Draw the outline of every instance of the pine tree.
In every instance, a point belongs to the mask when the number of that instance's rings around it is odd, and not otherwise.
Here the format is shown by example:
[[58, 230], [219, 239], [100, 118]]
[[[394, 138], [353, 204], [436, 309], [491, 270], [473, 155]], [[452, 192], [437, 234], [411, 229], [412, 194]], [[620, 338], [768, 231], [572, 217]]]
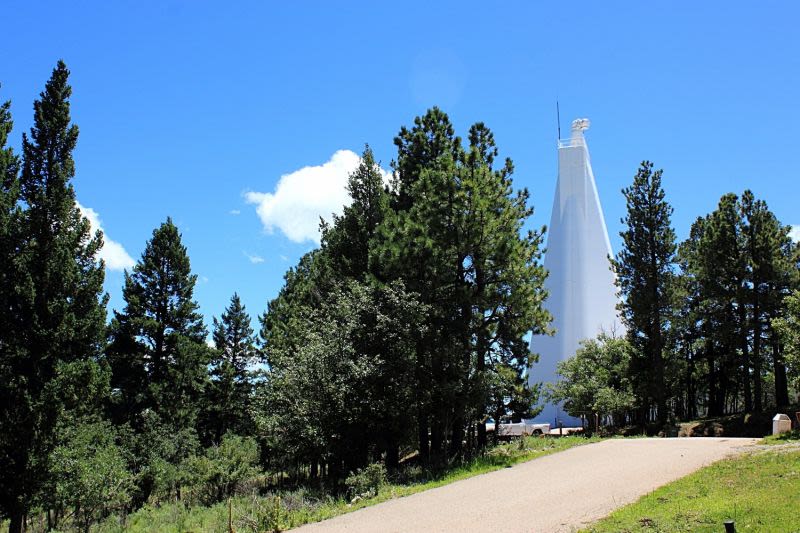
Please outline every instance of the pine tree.
[[[24, 516], [39, 497], [38, 493], [48, 474], [48, 458], [57, 441], [56, 428], [59, 420], [68, 410], [82, 416], [97, 406], [104, 389], [104, 376], [96, 360], [101, 350], [105, 328], [105, 299], [102, 294], [104, 271], [96, 256], [102, 244], [102, 234], [90, 235], [89, 224], [78, 210], [71, 181], [75, 172], [72, 154], [78, 138], [78, 127], [71, 123], [69, 72], [60, 60], [39, 99], [34, 102], [34, 121], [30, 136], [23, 135], [23, 161], [20, 180], [20, 198], [24, 208], [12, 224], [20, 231], [12, 270], [14, 278], [3, 280], [4, 290], [11, 289], [13, 302], [2, 328], [9, 337], [1, 342], [3, 376], [0, 395], [2, 445], [0, 470], [3, 512], [10, 518], [9, 532], [22, 531]], [[9, 199], [8, 191], [13, 189], [14, 156], [4, 149], [3, 204]], [[1, 130], [5, 136], [10, 126], [5, 105]]]
[[[766, 316], [770, 324], [769, 333], [769, 340], [775, 385], [775, 402], [777, 406], [788, 406], [790, 402], [787, 375], [789, 366], [793, 367], [796, 377], [800, 359], [800, 354], [797, 350], [797, 344], [792, 345], [784, 342], [780, 334], [774, 325], [784, 318], [797, 317], [797, 296], [800, 291], [800, 243], [794, 242], [790, 236], [791, 226], [781, 226], [779, 254], [775, 259], [774, 268], [775, 277], [768, 283], [769, 289]], [[798, 383], [795, 383], [795, 390], [799, 390]], [[790, 353], [793, 345], [795, 352]], [[795, 299], [790, 301], [793, 294]]]
[[244, 436], [251, 435], [253, 431], [250, 408], [253, 384], [249, 367], [255, 360], [256, 356], [254, 334], [249, 316], [238, 295], [234, 293], [229, 305], [222, 314], [220, 319], [214, 318], [213, 339], [215, 346], [214, 354], [211, 363], [211, 380], [206, 397], [205, 425], [208, 432], [207, 439], [218, 445], [226, 433], [231, 432]]
[[718, 415], [731, 411], [761, 411], [764, 406], [763, 382], [770, 359], [774, 376], [776, 402], [788, 403], [785, 366], [782, 359], [781, 344], [770, 324], [783, 313], [783, 300], [792, 289], [797, 278], [787, 228], [782, 226], [764, 202], [755, 198], [751, 191], [745, 191], [740, 198], [731, 193], [723, 195], [716, 210], [695, 222], [688, 240], [681, 245], [681, 264], [685, 279], [689, 280], [690, 298], [693, 302], [690, 326], [696, 330], [690, 335], [705, 360], [705, 381], [707, 388], [709, 414]]
[[[10, 112], [10, 102], [6, 101], [0, 107], [0, 324], [12, 324], [11, 310], [13, 306], [13, 296], [18, 274], [15, 270], [19, 249], [19, 235], [21, 210], [18, 202], [20, 193], [18, 176], [19, 170], [19, 159], [10, 147], [6, 148], [8, 136], [12, 129], [13, 125]], [[11, 328], [0, 328], [0, 349], [4, 350], [10, 347], [15, 336]], [[3, 351], [3, 361], [7, 355]]]
[[[19, 522], [19, 514], [26, 511], [20, 500], [25, 496], [17, 493], [21, 488], [12, 476], [20, 473], [17, 469], [24, 469], [25, 465], [17, 466], [16, 461], [26, 456], [15, 456], [16, 447], [19, 441], [12, 428], [22, 421], [17, 415], [18, 404], [22, 399], [24, 382], [19, 382], [14, 373], [21, 362], [24, 353], [19, 345], [19, 321], [17, 317], [18, 291], [21, 272], [19, 268], [20, 226], [21, 211], [18, 204], [19, 194], [19, 160], [10, 147], [6, 148], [8, 136], [13, 126], [10, 111], [10, 101], [0, 105], [0, 325], [0, 412], [0, 516], [10, 517], [16, 513]], [[18, 531], [20, 526], [15, 525]]]
[[533, 362], [525, 337], [528, 332], [539, 334], [546, 332], [552, 316], [543, 308], [545, 271], [541, 263], [544, 229], [523, 232], [524, 221], [533, 214], [527, 189], [513, 193], [513, 162], [507, 158], [499, 168], [494, 168], [498, 153], [493, 134], [482, 122], [470, 127], [468, 149], [461, 164], [460, 179], [464, 191], [465, 229], [459, 258], [463, 257], [458, 277], [466, 289], [464, 301], [461, 306], [463, 319], [469, 323], [464, 351], [475, 354], [475, 360], [469, 369], [470, 389], [475, 392], [469, 406], [471, 418], [479, 421], [477, 428], [479, 448], [486, 444], [484, 421], [488, 412], [491, 397], [499, 397], [490, 384], [511, 380], [511, 384], [502, 384], [503, 389], [518, 391], [523, 399], [516, 403], [526, 404], [525, 416], [531, 415], [531, 407], [538, 402], [538, 390], [527, 391], [527, 370]]
[[350, 205], [345, 207], [342, 216], [334, 216], [331, 226], [323, 225], [322, 246], [330, 266], [333, 270], [332, 274], [338, 281], [346, 278], [361, 281], [374, 278], [379, 275], [376, 265], [369, 266], [369, 254], [379, 226], [386, 216], [389, 208], [389, 195], [385, 188], [381, 171], [370, 148], [366, 146], [357, 169], [349, 176], [347, 190], [352, 201]]
[[[795, 390], [800, 390], [800, 290], [795, 290], [792, 294], [788, 295], [785, 302], [786, 307], [783, 315], [774, 319], [771, 324], [779, 338], [779, 340], [785, 349], [784, 359], [788, 369], [788, 377], [793, 383]], [[787, 405], [779, 403], [777, 405]]]
[[207, 367], [210, 357], [205, 343], [206, 331], [192, 293], [198, 276], [191, 274], [190, 260], [177, 228], [168, 217], [165, 223], [155, 230], [140, 259], [130, 274], [126, 272], [123, 298], [126, 304], [123, 312], [116, 312], [110, 328], [109, 362], [112, 369], [112, 385], [117, 391], [112, 399], [112, 411], [118, 423], [129, 421], [136, 427], [136, 419], [144, 410], [149, 409], [158, 414], [161, 420], [177, 430], [194, 428], [202, 394], [208, 377]]
[[[461, 454], [466, 432], [484, 417], [492, 397], [492, 383], [501, 383], [499, 369], [512, 370], [518, 381], [531, 362], [524, 336], [529, 330], [544, 331], [550, 316], [542, 309], [544, 271], [539, 263], [542, 231], [522, 234], [522, 226], [531, 213], [527, 191], [513, 193], [512, 182], [513, 165], [509, 159], [495, 169], [497, 151], [491, 131], [479, 122], [470, 129], [469, 150], [463, 148], [446, 114], [435, 108], [416, 120], [413, 129], [402, 128], [395, 142], [399, 149], [394, 178], [393, 211], [387, 215], [370, 260], [380, 265], [384, 279], [402, 278], [428, 305], [431, 314], [425, 319], [430, 327], [418, 346], [416, 362], [418, 394], [419, 448], [424, 461], [428, 458], [428, 433], [430, 433], [430, 459], [435, 463]], [[477, 428], [480, 446], [486, 441], [481, 422]]]
[[[745, 300], [750, 316], [750, 327], [744, 332], [745, 341], [752, 339], [751, 355], [753, 387], [753, 409], [758, 412], [763, 411], [763, 399], [762, 382], [768, 361], [766, 348], [774, 334], [771, 327], [772, 320], [782, 315], [785, 297], [795, 285], [797, 276], [792, 259], [792, 244], [788, 234], [788, 227], [783, 227], [764, 201], [757, 199], [749, 189], [740, 197], [739, 208], [744, 239], [744, 251], [747, 268], [745, 283]], [[785, 366], [780, 358], [780, 343], [772, 353], [775, 388], [775, 399], [778, 406], [788, 405], [788, 395]]]
[[627, 328], [630, 343], [641, 356], [632, 360], [633, 378], [644, 422], [647, 410], [654, 404], [659, 423], [664, 424], [669, 417], [668, 404], [670, 393], [667, 387], [671, 361], [667, 350], [669, 337], [668, 324], [673, 311], [675, 236], [670, 220], [673, 208], [666, 202], [661, 183], [662, 170], [653, 171], [653, 163], [646, 161], [641, 164], [631, 186], [623, 190], [627, 205], [627, 215], [622, 221], [628, 228], [620, 233], [624, 246], [612, 263], [617, 276], [617, 283], [623, 298], [620, 309]]
[[457, 241], [456, 229], [458, 222], [453, 216], [464, 216], [455, 207], [456, 166], [463, 150], [448, 116], [436, 107], [421, 117], [417, 117], [411, 130], [403, 127], [394, 142], [398, 149], [398, 158], [394, 163], [392, 209], [379, 229], [381, 242], [371, 253], [370, 261], [380, 265], [382, 279], [403, 279], [408, 290], [421, 295], [423, 303], [430, 304], [425, 337], [419, 340], [415, 360], [415, 380], [417, 384], [416, 413], [418, 428], [418, 449], [423, 462], [440, 462], [444, 461], [447, 410], [456, 393], [463, 388], [457, 382], [461, 374], [459, 370], [461, 358], [459, 337], [451, 330], [456, 325], [450, 319], [454, 297], [457, 264], [452, 250]]
[[697, 292], [704, 345], [703, 349], [707, 363], [709, 398], [709, 415], [722, 415], [726, 410], [726, 399], [736, 397], [740, 383], [746, 399], [750, 383], [746, 370], [749, 366], [749, 348], [746, 344], [745, 330], [748, 320], [743, 288], [746, 266], [736, 195], [728, 193], [721, 198], [717, 210], [697, 221], [691, 230], [695, 238], [695, 249], [688, 264], [689, 270], [697, 281]]

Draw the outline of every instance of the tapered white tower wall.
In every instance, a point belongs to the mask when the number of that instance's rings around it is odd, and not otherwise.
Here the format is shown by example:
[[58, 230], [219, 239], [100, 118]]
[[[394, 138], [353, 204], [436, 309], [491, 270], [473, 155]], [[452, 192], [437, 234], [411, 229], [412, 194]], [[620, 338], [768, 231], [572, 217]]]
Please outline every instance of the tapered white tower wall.
[[[570, 140], [558, 140], [558, 180], [548, 234], [544, 265], [550, 273], [544, 285], [550, 294], [545, 305], [554, 318], [552, 326], [556, 331], [554, 336], [534, 336], [531, 341], [531, 350], [540, 355], [539, 362], [533, 365], [528, 376], [531, 383], [557, 381], [556, 363], [574, 355], [582, 340], [594, 338], [601, 332], [623, 334], [623, 329], [616, 310], [617, 299], [613, 273], [610, 269], [609, 261], [612, 251], [583, 132], [589, 127], [588, 119], [579, 119], [572, 122], [572, 131]], [[546, 404], [536, 421], [552, 423], [555, 428], [560, 421], [565, 426], [580, 425], [581, 420], [570, 417], [556, 405]]]

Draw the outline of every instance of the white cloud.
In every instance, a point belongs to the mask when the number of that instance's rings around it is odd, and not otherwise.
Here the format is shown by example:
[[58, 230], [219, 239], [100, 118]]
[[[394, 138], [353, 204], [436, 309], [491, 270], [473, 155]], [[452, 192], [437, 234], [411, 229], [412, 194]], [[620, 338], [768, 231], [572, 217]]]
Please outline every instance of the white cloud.
[[257, 255], [253, 255], [246, 253], [248, 252], [243, 252], [244, 255], [248, 258], [251, 263], [256, 264], [262, 263], [265, 261], [263, 257]]
[[241, 211], [238, 209], [233, 209], [229, 211], [229, 214], [236, 216], [241, 214]]
[[800, 243], [800, 225], [792, 225], [791, 228], [789, 235], [792, 240], [797, 243]]
[[75, 202], [83, 216], [89, 220], [92, 232], [99, 230], [103, 232], [103, 237], [104, 243], [98, 255], [100, 259], [104, 260], [106, 268], [118, 271], [133, 268], [135, 262], [120, 243], [113, 241], [103, 229], [99, 215], [94, 209], [82, 206], [79, 202]]
[[[319, 225], [320, 216], [330, 222], [332, 213], [340, 214], [344, 206], [351, 202], [346, 190], [348, 176], [359, 165], [360, 157], [350, 150], [338, 150], [326, 163], [316, 166], [308, 166], [282, 176], [273, 193], [249, 192], [244, 195], [248, 203], [256, 205], [256, 210], [267, 232], [272, 234], [276, 227], [292, 241], [300, 243], [307, 241], [320, 242]], [[384, 181], [388, 181], [389, 173], [383, 170]]]

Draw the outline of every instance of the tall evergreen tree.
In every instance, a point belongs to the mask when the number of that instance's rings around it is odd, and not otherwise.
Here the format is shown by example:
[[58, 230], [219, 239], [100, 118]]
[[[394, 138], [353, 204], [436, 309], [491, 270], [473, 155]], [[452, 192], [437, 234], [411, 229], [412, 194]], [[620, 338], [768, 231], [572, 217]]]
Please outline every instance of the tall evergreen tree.
[[674, 288], [675, 234], [670, 221], [672, 208], [666, 201], [661, 182], [662, 170], [653, 171], [653, 164], [645, 160], [641, 165], [631, 186], [622, 190], [627, 202], [627, 216], [621, 221], [627, 228], [619, 234], [623, 241], [623, 247], [612, 262], [617, 278], [617, 283], [623, 298], [620, 308], [627, 327], [629, 340], [639, 357], [632, 360], [631, 367], [635, 375], [633, 381], [639, 387], [636, 391], [644, 420], [650, 407], [656, 407], [658, 421], [663, 424], [669, 417], [668, 400], [671, 394], [667, 387], [671, 363], [668, 348], [670, 319], [674, 309]]
[[470, 389], [476, 396], [470, 399], [470, 417], [478, 421], [477, 434], [479, 448], [485, 445], [485, 414], [499, 415], [494, 410], [488, 411], [492, 397], [500, 397], [492, 389], [499, 385], [503, 390], [520, 391], [520, 395], [506, 395], [510, 401], [527, 406], [523, 415], [532, 415], [531, 408], [538, 400], [538, 390], [527, 390], [527, 378], [524, 374], [533, 362], [525, 336], [530, 330], [535, 334], [545, 333], [552, 318], [542, 305], [546, 294], [543, 288], [546, 272], [541, 262], [544, 229], [523, 231], [523, 223], [534, 213], [529, 204], [529, 192], [525, 189], [514, 193], [512, 178], [514, 168], [511, 160], [507, 159], [496, 169], [495, 162], [498, 152], [492, 131], [481, 122], [470, 127], [468, 149], [461, 164], [460, 177], [464, 191], [465, 228], [461, 255], [460, 283], [467, 289], [461, 307], [462, 317], [469, 325], [465, 340], [464, 352], [474, 355], [474, 363], [469, 365]]
[[17, 493], [20, 489], [11, 476], [18, 473], [17, 469], [25, 466], [15, 464], [18, 459], [14, 454], [18, 441], [12, 428], [20, 422], [16, 412], [16, 405], [23, 393], [24, 382], [19, 382], [15, 373], [24, 355], [22, 347], [18, 345], [20, 324], [17, 315], [18, 309], [21, 271], [19, 262], [21, 209], [18, 204], [19, 194], [19, 160], [12, 148], [5, 146], [13, 126], [10, 111], [10, 102], [6, 101], [0, 107], [0, 325], [0, 379], [0, 515], [9, 517], [24, 510], [20, 500], [23, 495]]
[[772, 324], [785, 350], [784, 360], [788, 368], [788, 377], [793, 383], [795, 390], [800, 390], [800, 290], [796, 290], [786, 298], [786, 309], [784, 315], [774, 319]]
[[415, 359], [415, 380], [419, 391], [416, 400], [419, 452], [423, 462], [443, 460], [446, 428], [447, 405], [461, 387], [449, 376], [454, 371], [460, 376], [457, 361], [461, 361], [458, 338], [447, 330], [456, 324], [448, 319], [453, 309], [445, 306], [452, 304], [456, 278], [453, 249], [457, 241], [455, 216], [464, 216], [454, 208], [456, 164], [464, 150], [447, 115], [435, 107], [421, 117], [416, 117], [413, 128], [402, 127], [394, 142], [398, 149], [398, 158], [394, 163], [392, 209], [380, 229], [380, 244], [372, 252], [371, 260], [380, 266], [383, 279], [403, 279], [408, 289], [421, 295], [424, 303], [430, 303], [426, 334], [418, 343]]
[[743, 370], [749, 367], [749, 349], [742, 341], [747, 339], [743, 333], [748, 320], [746, 306], [742, 303], [744, 279], [746, 275], [746, 268], [736, 195], [727, 193], [721, 198], [717, 209], [707, 216], [696, 221], [691, 232], [693, 239], [690, 252], [687, 246], [688, 271], [696, 280], [696, 298], [699, 304], [699, 319], [702, 325], [703, 347], [707, 367], [708, 399], [708, 412], [712, 415], [722, 415], [726, 410], [726, 403], [737, 397], [740, 386], [746, 398], [750, 381]]
[[[751, 356], [753, 387], [753, 410], [762, 412], [764, 398], [762, 383], [770, 358], [772, 361], [776, 405], [781, 406], [789, 404], [786, 376], [786, 369], [781, 356], [781, 343], [777, 342], [771, 324], [774, 319], [783, 315], [787, 295], [797, 286], [798, 276], [794, 247], [788, 235], [789, 227], [782, 226], [763, 200], [757, 199], [750, 190], [746, 190], [740, 198], [739, 207], [744, 238], [744, 254], [747, 265], [745, 283], [745, 296], [751, 322], [744, 334], [744, 342], [752, 338]], [[768, 357], [770, 343], [774, 346], [772, 357]]]
[[[19, 159], [12, 148], [6, 146], [13, 124], [10, 111], [10, 102], [6, 101], [0, 107], [0, 324], [13, 324], [12, 318], [13, 298], [17, 283], [18, 275], [16, 261], [19, 257], [20, 221], [21, 209], [18, 203], [20, 193], [18, 176], [19, 170]], [[3, 350], [3, 361], [5, 361], [6, 350], [10, 348], [15, 336], [11, 328], [0, 328], [0, 350]]]
[[348, 178], [347, 190], [352, 201], [350, 205], [345, 207], [341, 216], [335, 216], [331, 226], [324, 225], [322, 233], [322, 247], [336, 279], [353, 279], [359, 281], [367, 281], [379, 275], [377, 265], [369, 265], [369, 254], [379, 227], [387, 215], [390, 197], [384, 185], [381, 170], [374, 158], [372, 150], [367, 145], [363, 153], [358, 167]]
[[234, 293], [229, 305], [222, 314], [220, 319], [214, 318], [213, 339], [215, 348], [211, 362], [211, 379], [206, 397], [205, 418], [204, 423], [207, 434], [205, 438], [218, 445], [226, 433], [230, 431], [239, 435], [250, 435], [253, 431], [250, 407], [253, 384], [249, 367], [256, 359], [255, 340], [250, 318], [238, 295]]
[[[791, 226], [783, 226], [780, 231], [781, 236], [780, 252], [774, 262], [775, 278], [768, 283], [770, 289], [767, 301], [767, 309], [766, 316], [770, 323], [769, 334], [769, 342], [775, 387], [775, 402], [777, 406], [786, 406], [790, 404], [790, 399], [788, 390], [787, 369], [790, 365], [787, 355], [787, 351], [791, 345], [786, 344], [774, 325], [785, 317], [796, 316], [797, 302], [788, 300], [791, 295], [797, 295], [800, 288], [800, 243], [794, 242], [790, 236]], [[797, 363], [800, 359], [795, 351], [793, 367], [797, 370]], [[799, 388], [795, 382], [795, 391]]]
[[[102, 234], [90, 235], [90, 227], [77, 208], [71, 180], [75, 172], [72, 154], [78, 138], [78, 127], [71, 123], [69, 72], [60, 60], [39, 99], [34, 102], [34, 123], [29, 137], [23, 134], [23, 161], [20, 181], [20, 196], [24, 209], [14, 221], [20, 233], [15, 246], [16, 257], [12, 260], [14, 279], [2, 282], [12, 295], [12, 305], [4, 310], [2, 352], [1, 415], [0, 488], [3, 511], [10, 519], [9, 532], [21, 532], [25, 515], [35, 502], [48, 471], [48, 458], [57, 441], [56, 428], [59, 420], [68, 409], [83, 415], [99, 404], [98, 395], [103, 393], [103, 375], [96, 360], [101, 350], [105, 325], [105, 299], [102, 293], [104, 274], [102, 262], [97, 262], [97, 253], [102, 244]], [[1, 158], [3, 166], [3, 203], [15, 201], [7, 195], [14, 187], [14, 156], [4, 149]], [[10, 123], [4, 105], [0, 130], [6, 136]]]
[[781, 345], [771, 325], [774, 319], [782, 315], [785, 297], [795, 285], [797, 277], [788, 229], [782, 226], [764, 202], [755, 198], [751, 191], [745, 191], [740, 198], [731, 193], [723, 195], [716, 210], [693, 224], [689, 239], [681, 245], [680, 255], [684, 278], [689, 280], [689, 295], [693, 303], [691, 323], [682, 325], [695, 329], [695, 344], [705, 361], [704, 374], [709, 414], [716, 415], [739, 410], [763, 410], [765, 396], [763, 386], [767, 368], [771, 360], [775, 383], [775, 399], [781, 405], [788, 403], [785, 366], [782, 359]]
[[177, 228], [168, 217], [166, 221], [155, 230], [140, 259], [130, 274], [126, 272], [123, 298], [126, 304], [122, 312], [116, 312], [110, 327], [110, 345], [107, 351], [112, 373], [112, 386], [116, 391], [112, 400], [112, 412], [117, 422], [129, 421], [137, 425], [136, 417], [148, 408], [158, 414], [162, 420], [176, 430], [194, 428], [202, 394], [207, 381], [210, 355], [205, 343], [206, 331], [193, 294], [197, 276], [191, 273], [190, 260]]
[[[419, 449], [424, 461], [430, 457], [434, 464], [461, 453], [466, 430], [474, 427], [474, 421], [483, 419], [492, 398], [491, 384], [498, 382], [503, 367], [502, 377], [514, 374], [517, 382], [530, 362], [527, 345], [522, 338], [532, 327], [537, 333], [545, 329], [550, 317], [541, 307], [543, 297], [542, 284], [545, 274], [539, 262], [542, 231], [522, 235], [522, 226], [531, 212], [526, 191], [513, 194], [511, 175], [514, 167], [509, 159], [495, 169], [497, 151], [491, 131], [480, 123], [470, 129], [469, 150], [464, 150], [446, 114], [435, 108], [416, 120], [413, 129], [402, 128], [395, 141], [398, 149], [394, 180], [393, 211], [387, 216], [371, 259], [381, 266], [384, 278], [403, 278], [414, 292], [420, 294], [430, 313], [426, 320], [430, 327], [418, 347], [416, 357], [416, 377], [420, 391], [418, 397]], [[479, 440], [485, 443], [485, 434], [478, 423]], [[513, 384], [501, 385], [512, 391]]]

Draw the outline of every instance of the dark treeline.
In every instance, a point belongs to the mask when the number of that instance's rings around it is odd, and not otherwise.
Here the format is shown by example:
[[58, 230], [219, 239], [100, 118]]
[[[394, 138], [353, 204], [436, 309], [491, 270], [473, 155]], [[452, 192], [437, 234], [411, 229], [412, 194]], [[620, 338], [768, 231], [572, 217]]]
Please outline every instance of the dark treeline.
[[376, 462], [394, 473], [402, 462], [434, 470], [472, 457], [487, 446], [486, 419], [507, 414], [530, 415], [539, 393], [527, 386], [526, 371], [532, 361], [524, 335], [546, 332], [551, 317], [543, 309], [542, 231], [522, 230], [532, 212], [527, 191], [512, 189], [512, 161], [499, 159], [492, 132], [480, 122], [470, 128], [466, 142], [457, 136], [446, 114], [435, 108], [398, 132], [392, 182], [386, 184], [368, 146], [347, 187], [353, 202], [321, 230], [321, 245], [287, 273], [285, 285], [260, 318], [259, 334], [236, 293], [222, 316], [213, 319], [212, 346], [205, 344], [209, 333], [193, 294], [196, 279], [178, 229], [169, 218], [155, 229], [135, 267], [124, 274], [123, 307], [107, 322], [107, 296], [103, 294], [104, 266], [97, 256], [104, 240], [78, 209], [72, 184], [78, 129], [71, 121], [69, 71], [60, 61], [34, 107], [34, 125], [23, 139], [21, 157], [6, 145], [12, 126], [9, 102], [0, 107], [0, 510], [12, 533], [23, 531], [32, 521], [47, 530], [84, 529], [111, 515], [123, 516], [145, 505], [171, 501], [210, 504], [230, 496], [246, 482], [257, 489], [303, 477], [331, 492], [341, 491], [347, 476]]
[[625, 339], [602, 338], [585, 344], [576, 357], [560, 366], [564, 379], [553, 393], [573, 412], [595, 412], [616, 424], [655, 422], [658, 428], [669, 422], [788, 406], [797, 401], [799, 369], [796, 337], [797, 311], [791, 304], [797, 301], [800, 284], [800, 247], [789, 238], [791, 228], [780, 223], [762, 200], [758, 200], [751, 191], [723, 195], [716, 210], [693, 223], [688, 240], [678, 245], [671, 223], [672, 208], [666, 201], [661, 181], [662, 171], [654, 171], [652, 163], [644, 161], [630, 187], [623, 190], [629, 212], [623, 220], [623, 248], [612, 262], [622, 297], [620, 309], [628, 331]]

